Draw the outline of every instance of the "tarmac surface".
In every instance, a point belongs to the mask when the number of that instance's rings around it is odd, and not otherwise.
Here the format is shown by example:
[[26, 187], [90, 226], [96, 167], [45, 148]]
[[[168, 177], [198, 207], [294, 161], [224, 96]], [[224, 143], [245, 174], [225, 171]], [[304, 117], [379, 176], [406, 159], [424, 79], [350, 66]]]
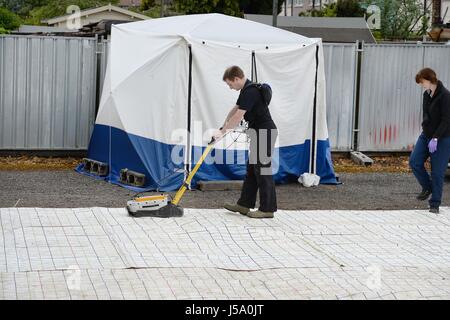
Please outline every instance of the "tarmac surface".
[[[415, 199], [416, 194], [420, 192], [420, 187], [412, 174], [404, 173], [340, 173], [341, 185], [321, 185], [311, 188], [306, 188], [298, 183], [276, 186], [278, 209], [285, 210], [387, 210], [426, 209], [428, 205], [427, 201], [420, 202]], [[35, 171], [0, 171], [0, 207], [35, 207], [58, 208], [105, 207], [116, 208], [125, 207], [126, 201], [132, 198], [135, 193], [124, 188], [110, 183], [80, 174], [72, 170], [37, 170]], [[216, 209], [221, 208], [225, 202], [235, 202], [239, 198], [240, 192], [236, 190], [232, 191], [208, 191], [192, 190], [186, 192], [180, 203], [184, 208], [195, 208]], [[450, 182], [447, 178], [444, 186], [442, 206], [450, 206]]]

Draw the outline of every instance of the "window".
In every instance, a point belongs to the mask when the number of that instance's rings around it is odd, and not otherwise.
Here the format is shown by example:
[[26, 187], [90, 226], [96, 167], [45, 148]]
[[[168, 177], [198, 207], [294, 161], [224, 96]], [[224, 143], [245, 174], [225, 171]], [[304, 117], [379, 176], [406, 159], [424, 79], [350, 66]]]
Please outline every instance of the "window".
[[302, 7], [303, 5], [304, 0], [294, 0], [294, 7]]

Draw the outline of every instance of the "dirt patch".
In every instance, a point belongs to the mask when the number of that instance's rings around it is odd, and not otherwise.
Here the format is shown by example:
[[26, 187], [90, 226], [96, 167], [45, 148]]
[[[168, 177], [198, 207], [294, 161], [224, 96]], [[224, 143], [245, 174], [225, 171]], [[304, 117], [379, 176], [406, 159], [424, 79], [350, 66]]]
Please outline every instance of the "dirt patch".
[[[365, 173], [376, 172], [407, 173], [411, 172], [408, 163], [409, 156], [381, 156], [379, 157], [372, 157], [374, 164], [370, 166], [364, 166], [354, 163], [351, 159], [342, 157], [333, 157], [333, 165], [336, 173]], [[82, 158], [72, 157], [65, 158], [61, 157], [49, 157], [27, 156], [19, 156], [17, 157], [10, 156], [6, 157], [0, 157], [0, 170], [49, 170], [72, 169], [82, 162]]]
[[333, 159], [333, 163], [334, 167], [336, 173], [365, 173], [376, 172], [407, 173], [411, 172], [408, 162], [410, 157], [406, 156], [388, 156], [386, 157], [371, 157], [374, 161], [373, 165], [368, 166], [364, 166], [354, 163], [351, 159], [345, 158], [341, 158]]
[[7, 157], [0, 157], [0, 170], [50, 170], [71, 169], [75, 168], [83, 160], [80, 158], [72, 158], [50, 157], [24, 156], [19, 156], [15, 157], [9, 156]]

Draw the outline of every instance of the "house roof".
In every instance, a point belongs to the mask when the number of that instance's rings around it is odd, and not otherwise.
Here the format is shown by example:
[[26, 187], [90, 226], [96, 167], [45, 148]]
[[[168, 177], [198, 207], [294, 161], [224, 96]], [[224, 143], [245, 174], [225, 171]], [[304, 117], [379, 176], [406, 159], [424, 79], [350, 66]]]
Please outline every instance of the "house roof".
[[18, 28], [17, 32], [20, 33], [38, 33], [65, 32], [72, 32], [74, 31], [66, 28], [48, 26], [44, 26], [26, 25], [22, 25]]
[[[112, 11], [120, 13], [136, 18], [143, 20], [150, 19], [148, 16], [141, 14], [128, 10], [109, 4], [104, 6], [95, 8], [88, 9], [80, 11], [80, 17], [82, 17], [102, 12], [108, 11]], [[67, 14], [69, 15], [65, 15], [44, 20], [42, 22], [49, 24], [53, 24], [66, 21], [70, 18], [72, 18], [72, 14]]]
[[[362, 17], [307, 17], [277, 16], [277, 26], [282, 29], [297, 33], [307, 37], [320, 38], [325, 42], [354, 42], [361, 39], [367, 43], [374, 43], [376, 42], [364, 18]], [[273, 17], [270, 15], [261, 15], [245, 14], [243, 18], [253, 21], [269, 25], [272, 25], [272, 21]]]

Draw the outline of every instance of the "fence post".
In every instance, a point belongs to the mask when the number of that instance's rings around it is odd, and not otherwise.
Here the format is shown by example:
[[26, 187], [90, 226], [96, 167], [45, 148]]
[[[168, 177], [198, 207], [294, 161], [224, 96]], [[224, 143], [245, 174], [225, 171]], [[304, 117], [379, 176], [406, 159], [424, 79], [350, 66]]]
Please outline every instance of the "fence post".
[[353, 131], [351, 151], [359, 151], [359, 121], [360, 98], [361, 76], [362, 62], [363, 58], [364, 46], [364, 41], [360, 42], [361, 41], [357, 40], [356, 45], [357, 46], [356, 53], [356, 69], [354, 97], [354, 101], [353, 124]]
[[98, 111], [103, 87], [105, 72], [106, 68], [104, 67], [106, 59], [107, 59], [105, 46], [108, 44], [104, 40], [103, 36], [98, 37], [96, 34], [96, 39], [97, 43], [96, 48], [97, 48], [96, 53], [96, 66], [95, 70], [96, 74], [96, 94], [95, 115], [97, 116]]

